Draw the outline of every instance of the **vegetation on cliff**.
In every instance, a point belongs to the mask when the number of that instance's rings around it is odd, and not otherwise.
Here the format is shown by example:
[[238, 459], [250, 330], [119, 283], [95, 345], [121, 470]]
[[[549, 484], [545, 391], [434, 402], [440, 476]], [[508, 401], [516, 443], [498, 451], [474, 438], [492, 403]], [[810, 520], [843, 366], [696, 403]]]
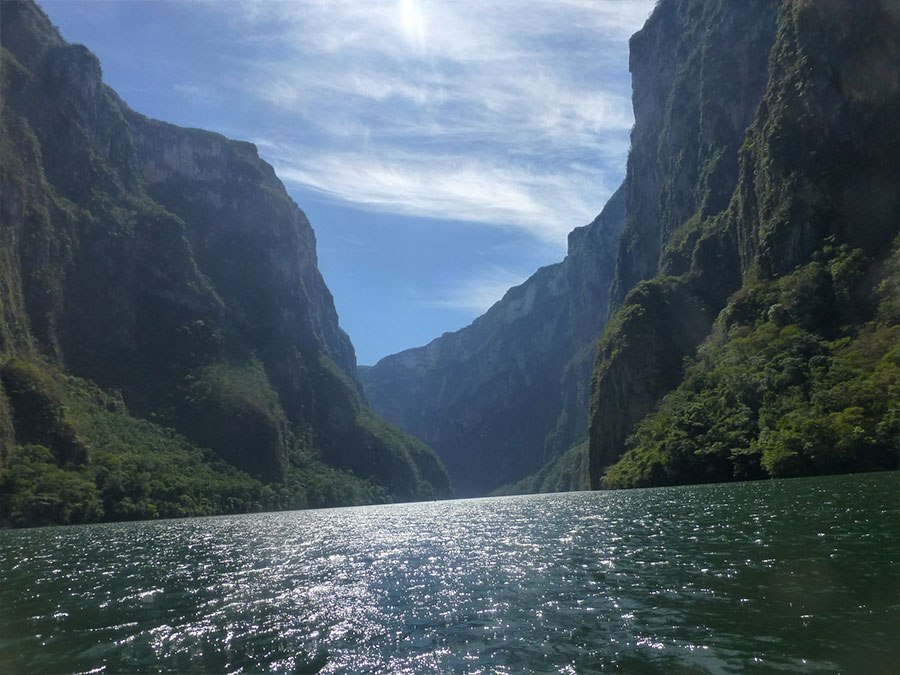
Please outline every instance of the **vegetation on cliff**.
[[46, 359], [27, 360], [12, 356], [0, 369], [5, 395], [11, 406], [11, 421], [20, 442], [10, 450], [0, 471], [0, 512], [5, 523], [17, 526], [205, 515], [277, 509], [358, 504], [389, 500], [392, 495], [384, 488], [324, 465], [313, 453], [292, 440], [290, 447], [291, 457], [282, 480], [265, 483], [232, 465], [210, 450], [198, 447], [173, 430], [129, 415], [121, 396], [104, 391], [87, 380], [65, 375]]
[[[639, 283], [627, 294], [600, 345], [592, 390], [590, 461], [593, 486], [624, 487], [890, 468], [898, 465], [897, 322], [889, 295], [896, 292], [896, 257], [885, 257], [900, 228], [896, 215], [900, 197], [900, 134], [894, 113], [900, 100], [900, 17], [880, 3], [781, 1], [771, 42], [747, 32], [751, 43], [769, 48], [766, 87], [735, 156], [738, 173], [730, 200], [719, 213], [687, 212], [682, 224], [661, 232], [655, 279]], [[710, 40], [721, 40], [728, 30], [723, 18], [691, 10], [692, 0], [661, 2], [640, 41], [653, 44], [656, 33], [667, 35], [675, 15], [700, 21]], [[657, 158], [639, 154], [652, 165], [669, 157], [662, 145]], [[695, 184], [687, 182], [678, 189], [691, 194]], [[676, 83], [669, 91], [669, 102], [680, 91]], [[698, 132], [706, 137], [704, 117]]]
[[638, 423], [622, 459], [607, 470], [603, 481], [612, 488], [722, 481], [896, 468], [900, 451], [900, 322], [900, 246], [878, 267], [881, 275], [872, 289], [865, 258], [859, 249], [827, 247], [809, 264], [782, 278], [749, 284], [733, 298], [718, 319], [712, 336], [689, 362], [682, 383], [663, 399], [659, 409]]

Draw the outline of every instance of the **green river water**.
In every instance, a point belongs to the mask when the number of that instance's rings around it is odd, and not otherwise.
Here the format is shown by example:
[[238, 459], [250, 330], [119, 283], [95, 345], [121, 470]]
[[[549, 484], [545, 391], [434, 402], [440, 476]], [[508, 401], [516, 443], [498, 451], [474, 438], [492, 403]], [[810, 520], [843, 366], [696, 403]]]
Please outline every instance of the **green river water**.
[[0, 532], [0, 673], [298, 672], [349, 673], [694, 673], [792, 672], [900, 673], [900, 472], [626, 491], [496, 498]]

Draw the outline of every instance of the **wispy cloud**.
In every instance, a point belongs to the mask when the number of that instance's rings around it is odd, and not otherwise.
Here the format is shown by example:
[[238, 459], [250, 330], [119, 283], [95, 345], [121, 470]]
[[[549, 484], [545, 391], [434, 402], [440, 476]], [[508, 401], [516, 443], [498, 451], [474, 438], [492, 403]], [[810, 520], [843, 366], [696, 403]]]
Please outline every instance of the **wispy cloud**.
[[[524, 282], [528, 275], [516, 273], [504, 267], [494, 265], [481, 272], [479, 276], [467, 280], [455, 286], [442, 295], [429, 298], [418, 298], [414, 301], [416, 305], [423, 308], [450, 309], [455, 309], [478, 314], [482, 314], [503, 297], [510, 288]], [[418, 295], [413, 290], [412, 295]]]
[[202, 100], [211, 103], [221, 103], [220, 95], [216, 88], [206, 84], [194, 82], [180, 82], [172, 85], [172, 89], [180, 96], [185, 98], [189, 98], [195, 101]]
[[264, 117], [269, 145], [260, 144], [262, 155], [273, 162], [284, 180], [351, 203], [406, 215], [445, 217], [523, 229], [538, 239], [563, 241], [567, 230], [591, 220], [622, 176], [631, 124], [630, 83], [623, 76], [627, 37], [641, 26], [655, 0], [367, 0], [303, 0], [292, 2], [239, 0], [209, 4], [210, 20], [229, 24], [223, 35], [235, 43], [219, 84], [238, 93]]
[[372, 154], [354, 153], [325, 153], [307, 156], [297, 164], [276, 164], [276, 172], [285, 182], [317, 191], [334, 199], [345, 200], [383, 212], [424, 217], [485, 223], [525, 230], [536, 239], [560, 245], [574, 225], [584, 221], [584, 214], [593, 212], [594, 200], [604, 202], [611, 192], [596, 184], [594, 174], [574, 167], [556, 172], [547, 168], [513, 163], [502, 164], [451, 155], [411, 155], [401, 152]]

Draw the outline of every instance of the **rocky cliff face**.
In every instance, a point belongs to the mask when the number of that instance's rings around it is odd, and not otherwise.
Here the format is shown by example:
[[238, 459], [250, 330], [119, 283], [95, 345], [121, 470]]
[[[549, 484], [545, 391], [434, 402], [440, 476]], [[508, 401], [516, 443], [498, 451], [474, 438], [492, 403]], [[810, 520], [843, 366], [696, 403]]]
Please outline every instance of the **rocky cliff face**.
[[897, 126], [892, 116], [898, 101], [898, 12], [888, 3], [856, 3], [845, 0], [792, 0], [742, 3], [671, 0], [659, 4], [647, 24], [632, 40], [636, 122], [628, 171], [628, 217], [618, 254], [613, 303], [618, 311], [600, 345], [591, 394], [590, 458], [592, 485], [598, 488], [604, 468], [620, 458], [632, 429], [684, 376], [682, 363], [710, 333], [714, 319], [732, 294], [757, 279], [777, 279], [809, 261], [828, 242], [856, 247], [873, 261], [884, 255], [898, 229], [896, 213], [900, 175]]
[[702, 221], [726, 209], [738, 179], [738, 152], [766, 88], [769, 52], [774, 41], [777, 0], [751, 0], [747, 2], [671, 0], [659, 4], [642, 29], [630, 41], [630, 66], [633, 82], [633, 105], [635, 120], [625, 186], [628, 215], [617, 254], [611, 303], [618, 308], [631, 287], [660, 273], [681, 274], [687, 270]]
[[596, 337], [605, 323], [616, 239], [624, 221], [624, 193], [620, 188], [594, 222], [570, 233], [568, 256], [560, 263], [541, 269], [520, 286], [510, 289], [503, 298], [468, 327], [443, 336], [424, 346], [387, 357], [360, 374], [369, 401], [379, 414], [432, 446], [443, 459], [459, 494], [481, 494], [538, 470], [584, 436], [586, 428], [587, 389]]
[[[360, 394], [353, 347], [339, 326], [332, 298], [318, 270], [313, 229], [254, 146], [197, 129], [184, 129], [146, 118], [129, 109], [102, 81], [99, 61], [83, 46], [66, 44], [33, 2], [2, 3], [3, 82], [2, 187], [2, 320], [0, 350], [78, 375], [120, 394], [130, 413], [171, 427], [235, 465], [267, 481], [284, 481], [298, 452], [313, 453], [329, 464], [385, 488], [394, 499], [447, 495], [448, 481], [437, 458], [420, 444], [375, 419]], [[6, 400], [0, 397], [0, 430], [7, 455], [12, 434], [21, 445], [15, 411], [3, 416]]]

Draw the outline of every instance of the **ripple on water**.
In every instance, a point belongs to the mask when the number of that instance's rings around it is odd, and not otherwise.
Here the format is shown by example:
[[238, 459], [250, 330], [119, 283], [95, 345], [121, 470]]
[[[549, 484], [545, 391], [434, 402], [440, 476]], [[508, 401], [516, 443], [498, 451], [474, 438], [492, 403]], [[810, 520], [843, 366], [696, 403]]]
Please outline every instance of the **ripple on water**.
[[861, 670], [888, 673], [900, 657], [900, 543], [897, 528], [898, 473], [745, 484], [472, 500], [5, 532], [0, 533], [0, 672], [47, 672], [268, 671], [299, 672], [537, 672], [582, 673], [614, 668], [637, 673], [680, 668], [704, 672]]

